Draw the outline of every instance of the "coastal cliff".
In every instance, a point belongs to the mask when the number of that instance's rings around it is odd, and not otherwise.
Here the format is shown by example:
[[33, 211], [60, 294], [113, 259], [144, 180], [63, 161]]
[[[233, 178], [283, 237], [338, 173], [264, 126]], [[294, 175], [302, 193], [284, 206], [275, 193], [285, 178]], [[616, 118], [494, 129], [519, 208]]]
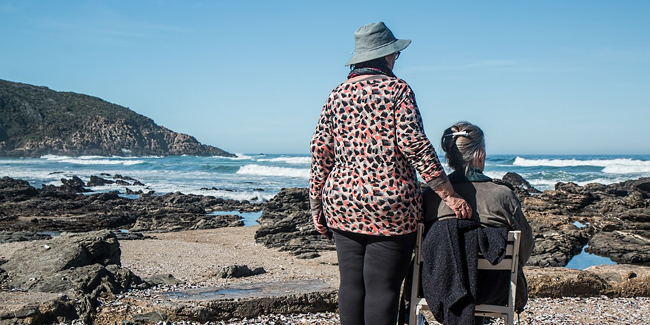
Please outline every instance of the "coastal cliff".
[[218, 148], [200, 143], [192, 136], [174, 132], [157, 124], [152, 120], [125, 107], [110, 103], [96, 97], [70, 92], [60, 92], [37, 86], [0, 80], [0, 156], [13, 157], [38, 157], [49, 154], [73, 156], [91, 155], [136, 156], [152, 155], [161, 156], [187, 155], [206, 156], [234, 156]]

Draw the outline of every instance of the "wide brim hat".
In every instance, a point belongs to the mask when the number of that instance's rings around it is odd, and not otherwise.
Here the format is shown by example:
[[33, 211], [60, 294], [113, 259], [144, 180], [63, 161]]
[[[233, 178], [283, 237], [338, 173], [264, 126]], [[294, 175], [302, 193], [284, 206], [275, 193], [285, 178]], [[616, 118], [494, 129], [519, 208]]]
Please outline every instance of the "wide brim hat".
[[389, 28], [382, 22], [378, 22], [365, 25], [356, 30], [354, 34], [355, 44], [355, 49], [352, 57], [345, 65], [347, 66], [379, 58], [404, 50], [412, 41], [408, 39], [397, 39]]

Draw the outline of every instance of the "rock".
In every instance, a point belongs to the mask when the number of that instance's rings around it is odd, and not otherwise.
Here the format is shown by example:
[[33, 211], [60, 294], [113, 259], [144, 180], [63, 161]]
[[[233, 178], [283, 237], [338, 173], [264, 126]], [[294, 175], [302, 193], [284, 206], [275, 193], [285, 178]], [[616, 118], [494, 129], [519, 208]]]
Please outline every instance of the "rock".
[[545, 223], [539, 222], [534, 218], [529, 218], [533, 231], [535, 242], [532, 255], [528, 261], [527, 265], [533, 265], [545, 267], [560, 266], [566, 266], [573, 257], [581, 252], [583, 247], [588, 242], [588, 233], [584, 230], [578, 230], [573, 227], [565, 227], [564, 229], [549, 222], [548, 215]]
[[28, 292], [4, 292], [0, 291], [0, 320], [0, 324], [49, 324], [58, 323], [64, 319], [72, 320], [78, 318], [75, 317], [76, 311], [74, 307], [74, 301], [70, 301], [67, 296], [56, 293]]
[[114, 183], [114, 181], [105, 179], [97, 176], [91, 175], [90, 178], [89, 182], [86, 185], [90, 187], [101, 186]]
[[1, 266], [10, 276], [14, 289], [29, 290], [35, 281], [65, 270], [96, 264], [103, 266], [111, 264], [120, 264], [120, 257], [121, 253], [117, 239], [110, 231], [101, 231], [92, 233], [79, 235], [71, 234], [64, 234], [51, 240], [34, 242], [22, 249], [16, 251], [9, 261]]
[[529, 296], [534, 298], [547, 297], [555, 298], [560, 297], [589, 297], [605, 295], [611, 297], [650, 297], [650, 267], [634, 265], [601, 265], [590, 267], [584, 270], [577, 270], [554, 267], [547, 268], [531, 267], [526, 267], [525, 272], [529, 290]]
[[334, 250], [335, 246], [332, 241], [326, 239], [316, 231], [312, 223], [309, 207], [308, 194], [308, 189], [300, 188], [284, 188], [275, 197], [266, 203], [262, 215], [258, 221], [261, 225], [255, 235], [256, 242], [264, 244], [267, 247], [279, 248], [284, 251], [287, 251], [295, 255], [300, 255], [325, 250]]
[[[128, 303], [137, 307], [148, 318], [155, 313], [166, 316], [165, 322], [198, 322], [202, 323], [228, 320], [234, 318], [251, 318], [269, 314], [286, 314], [309, 313], [328, 311], [335, 311], [337, 307], [337, 295], [334, 288], [320, 280], [293, 280], [276, 282], [256, 282], [237, 284], [224, 287], [206, 287], [168, 292], [160, 294], [161, 298], [157, 301], [139, 298], [132, 298]], [[99, 311], [98, 319], [110, 319], [110, 323], [129, 322], [136, 322], [132, 310], [127, 308], [104, 308]]]
[[243, 218], [238, 215], [215, 215], [213, 216], [206, 216], [202, 218], [193, 226], [189, 229], [210, 229], [226, 227], [237, 227], [244, 226]]
[[539, 195], [529, 197], [525, 199], [526, 210], [536, 211], [553, 214], [564, 215], [570, 215], [578, 212], [596, 200], [596, 198], [593, 193], [580, 191], [580, 187], [573, 183], [560, 183], [562, 182], [556, 184], [556, 190], [552, 191], [546, 191]]
[[0, 244], [5, 243], [25, 241], [42, 240], [51, 239], [52, 237], [50, 235], [46, 234], [33, 232], [23, 231], [14, 232], [4, 231], [0, 231]]
[[502, 178], [502, 182], [503, 181], [511, 185], [514, 189], [519, 198], [528, 197], [531, 193], [542, 193], [542, 192], [531, 186], [529, 182], [524, 179], [523, 177], [516, 173], [511, 172], [507, 172]]
[[[602, 256], [610, 257], [614, 261], [620, 263], [634, 263], [639, 264], [650, 263], [650, 232], [649, 230], [644, 231], [634, 230], [622, 231], [617, 230], [610, 232], [599, 232], [592, 237], [589, 242], [589, 247], [584, 251]], [[639, 249], [644, 247], [646, 249]]]
[[149, 277], [145, 278], [143, 280], [151, 286], [166, 285], [178, 285], [183, 283], [184, 282], [177, 279], [171, 274], [156, 274]]
[[141, 314], [137, 314], [133, 315], [133, 321], [137, 323], [151, 324], [155, 324], [166, 321], [168, 317], [169, 316], [164, 313], [159, 311], [152, 311], [154, 312], [150, 312]]
[[527, 267], [525, 271], [529, 292], [529, 297], [533, 298], [542, 297], [588, 297], [601, 295], [608, 291], [612, 288], [604, 279], [593, 273], [585, 271], [553, 267], [549, 267], [541, 269], [534, 267]]
[[605, 294], [614, 297], [650, 297], [650, 267], [646, 266], [630, 265], [600, 265], [588, 267], [585, 271], [591, 272], [597, 274], [611, 285], [611, 290]]
[[296, 256], [296, 258], [301, 259], [311, 259], [316, 258], [321, 256], [322, 255], [316, 252], [306, 252], [308, 253], [303, 253]]
[[74, 193], [80, 193], [90, 191], [86, 189], [85, 188], [86, 184], [78, 177], [74, 176], [70, 179], [61, 178], [61, 182], [63, 183], [62, 189], [63, 188], [70, 191]]
[[30, 186], [28, 182], [23, 180], [13, 179], [9, 177], [5, 176], [0, 181], [0, 201], [10, 201], [17, 202], [26, 200], [39, 194], [38, 192], [34, 187]]
[[[66, 321], [77, 319], [89, 323], [101, 297], [108, 297], [132, 288], [145, 288], [146, 284], [129, 270], [121, 268], [119, 244], [114, 234], [107, 230], [82, 234], [64, 234], [51, 240], [35, 241], [18, 250], [5, 262], [0, 265], [3, 285], [9, 290], [29, 293], [19, 297], [33, 297], [13, 305], [0, 305], [0, 315], [6, 315], [5, 319], [15, 323]], [[35, 305], [32, 300], [40, 301]], [[42, 301], [37, 297], [43, 297]], [[38, 293], [35, 298], [34, 293]]]
[[247, 277], [266, 273], [265, 269], [261, 267], [256, 268], [252, 270], [246, 265], [232, 265], [224, 267], [220, 271], [215, 274], [216, 277], [221, 278], [234, 278]]

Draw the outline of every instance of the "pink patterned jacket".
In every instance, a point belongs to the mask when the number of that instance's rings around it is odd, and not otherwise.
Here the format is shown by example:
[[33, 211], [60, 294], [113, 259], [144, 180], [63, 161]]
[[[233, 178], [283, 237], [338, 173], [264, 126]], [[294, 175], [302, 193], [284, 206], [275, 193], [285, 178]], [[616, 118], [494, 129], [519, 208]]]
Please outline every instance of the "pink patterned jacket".
[[344, 231], [372, 235], [383, 235], [387, 236], [408, 234], [416, 231], [417, 223], [422, 215], [422, 198], [415, 170], [433, 188], [447, 181], [447, 177], [431, 144], [425, 134], [413, 91], [404, 80], [381, 75], [354, 77], [339, 85], [332, 91], [323, 108], [310, 144], [312, 160], [310, 174], [310, 201], [313, 209], [322, 207], [329, 227]]

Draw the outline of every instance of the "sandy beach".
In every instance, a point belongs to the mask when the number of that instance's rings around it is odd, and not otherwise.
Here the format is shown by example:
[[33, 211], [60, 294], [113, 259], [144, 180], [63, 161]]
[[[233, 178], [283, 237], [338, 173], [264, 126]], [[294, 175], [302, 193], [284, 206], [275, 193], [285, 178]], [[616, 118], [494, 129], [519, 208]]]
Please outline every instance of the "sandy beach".
[[[268, 248], [255, 242], [254, 235], [259, 226], [233, 227], [215, 229], [149, 234], [158, 239], [151, 239], [120, 242], [122, 251], [122, 265], [142, 277], [148, 277], [152, 275], [169, 273], [179, 280], [195, 286], [214, 286], [254, 281], [258, 282], [284, 280], [313, 279], [321, 279], [335, 286], [338, 286], [338, 273], [337, 260], [335, 251], [322, 252], [320, 257], [313, 259], [298, 259], [288, 253]], [[252, 268], [263, 267], [266, 273], [252, 277], [223, 279], [214, 276], [220, 269], [234, 265], [246, 265]]]
[[[324, 252], [321, 257], [313, 259], [298, 259], [288, 253], [267, 248], [254, 242], [254, 234], [259, 226], [149, 234], [156, 239], [121, 241], [122, 257], [122, 265], [143, 277], [159, 274], [170, 274], [185, 283], [172, 287], [166, 286], [157, 290], [169, 291], [177, 288], [221, 286], [238, 283], [310, 279], [321, 279], [334, 286], [338, 285], [338, 271], [335, 251]], [[520, 316], [519, 324], [650, 324], [650, 298], [609, 298], [605, 296], [585, 298], [536, 298], [530, 300], [526, 309]], [[337, 313], [313, 313], [315, 314], [266, 315], [251, 319], [233, 319], [226, 321], [218, 321], [213, 324], [340, 324]], [[263, 267], [266, 273], [250, 277], [224, 279], [214, 275], [223, 268], [232, 265], [246, 265], [252, 268]], [[155, 296], [155, 289], [144, 292], [133, 291], [117, 298], [131, 297]], [[105, 307], [102, 312], [110, 316], [110, 307]], [[502, 320], [495, 320], [493, 324], [502, 324]], [[430, 324], [437, 324], [430, 316]], [[107, 306], [116, 303], [106, 302]]]

